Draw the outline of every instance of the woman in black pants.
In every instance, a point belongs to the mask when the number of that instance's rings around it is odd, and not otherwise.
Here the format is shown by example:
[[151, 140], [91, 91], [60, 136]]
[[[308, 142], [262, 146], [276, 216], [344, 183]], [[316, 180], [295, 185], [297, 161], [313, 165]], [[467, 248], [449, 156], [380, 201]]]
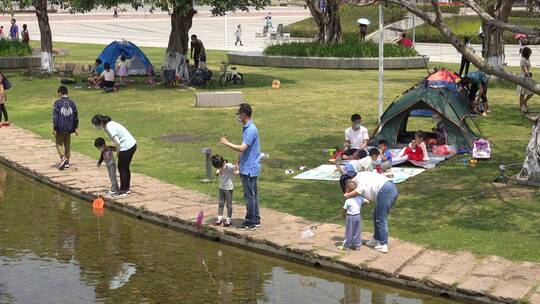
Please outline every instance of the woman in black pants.
[[92, 118], [92, 122], [97, 128], [106, 130], [105, 131], [116, 146], [118, 153], [118, 170], [120, 174], [120, 189], [112, 196], [125, 196], [131, 193], [130, 186], [131, 176], [130, 165], [137, 148], [136, 140], [124, 126], [114, 121], [108, 116], [98, 114]]
[[[460, 68], [459, 72], [459, 76], [462, 77], [468, 74], [469, 73], [470, 61], [467, 60], [464, 55], [462, 55]], [[472, 49], [469, 37], [465, 37], [464, 40], [466, 47], [468, 48], [474, 52], [474, 49]]]

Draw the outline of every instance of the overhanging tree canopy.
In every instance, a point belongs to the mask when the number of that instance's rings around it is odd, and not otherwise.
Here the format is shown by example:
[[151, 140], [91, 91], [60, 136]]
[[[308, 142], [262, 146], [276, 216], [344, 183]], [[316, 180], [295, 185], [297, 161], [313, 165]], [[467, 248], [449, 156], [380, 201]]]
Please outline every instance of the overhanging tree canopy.
[[[412, 1], [388, 0], [382, 0], [385, 2], [397, 4], [405, 8], [410, 12], [424, 20], [424, 21], [438, 30], [456, 49], [461, 54], [478, 68], [488, 74], [496, 76], [522, 86], [530, 90], [540, 96], [540, 85], [530, 78], [524, 78], [507, 70], [502, 66], [488, 60], [485, 61], [466, 46], [464, 41], [460, 40], [444, 22], [440, 8], [437, 0], [432, 0], [431, 3], [435, 11], [434, 16], [420, 9], [416, 3]], [[540, 185], [540, 115], [532, 115], [526, 107], [521, 109], [523, 115], [533, 122], [533, 129], [531, 138], [526, 150], [525, 160], [521, 171], [518, 177], [524, 182], [528, 184]], [[531, 41], [540, 41], [540, 30], [510, 24], [502, 19], [492, 15], [479, 4], [472, 0], [464, 0], [463, 3], [474, 11], [482, 19], [483, 23], [500, 30], [507, 30], [516, 33], [523, 33], [528, 35]], [[496, 8], [503, 10], [514, 1], [508, 0], [498, 0], [494, 1], [488, 1], [488, 5], [495, 5]]]

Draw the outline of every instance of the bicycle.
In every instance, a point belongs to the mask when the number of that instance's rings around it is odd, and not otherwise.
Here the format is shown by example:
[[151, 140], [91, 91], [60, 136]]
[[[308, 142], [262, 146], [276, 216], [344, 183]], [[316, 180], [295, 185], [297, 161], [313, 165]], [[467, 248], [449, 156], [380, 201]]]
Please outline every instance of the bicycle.
[[220, 78], [220, 84], [221, 86], [225, 86], [232, 82], [233, 84], [237, 84], [244, 85], [244, 77], [242, 73], [236, 71], [236, 67], [230, 67], [229, 69], [229, 64], [225, 62], [222, 62], [223, 73]]

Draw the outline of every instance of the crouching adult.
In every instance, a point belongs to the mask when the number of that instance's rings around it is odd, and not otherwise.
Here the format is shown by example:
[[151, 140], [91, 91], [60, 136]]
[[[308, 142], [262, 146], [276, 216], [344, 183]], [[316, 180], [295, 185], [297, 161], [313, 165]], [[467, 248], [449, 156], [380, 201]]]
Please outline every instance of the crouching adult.
[[356, 190], [344, 194], [344, 198], [347, 199], [360, 195], [371, 202], [375, 202], [376, 204], [374, 212], [374, 234], [373, 239], [368, 241], [365, 245], [372, 247], [379, 252], [386, 253], [388, 252], [388, 225], [387, 220], [390, 210], [398, 198], [398, 190], [394, 183], [384, 175], [374, 172], [368, 171], [363, 172], [358, 172], [354, 179], [357, 184]]

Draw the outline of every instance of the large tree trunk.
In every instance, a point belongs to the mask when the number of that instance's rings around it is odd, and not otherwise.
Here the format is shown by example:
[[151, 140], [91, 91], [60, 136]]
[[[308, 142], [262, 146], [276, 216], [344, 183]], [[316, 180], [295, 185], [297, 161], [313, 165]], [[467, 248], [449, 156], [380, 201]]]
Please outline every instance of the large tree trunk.
[[171, 15], [171, 31], [167, 48], [164, 61], [165, 66], [171, 69], [177, 69], [179, 64], [183, 63], [188, 52], [189, 48], [189, 31], [192, 26], [192, 21], [196, 12], [193, 8], [193, 1], [190, 1], [190, 8], [186, 10], [179, 7], [180, 6], [175, 6]]
[[342, 43], [342, 35], [340, 19], [339, 8], [341, 0], [327, 0], [328, 2], [327, 8], [325, 30], [325, 43]]
[[524, 180], [528, 183], [532, 185], [540, 185], [540, 114], [534, 122], [534, 124], [530, 141], [526, 149], [526, 157], [524, 162], [523, 167], [518, 177]]
[[49, 21], [47, 9], [47, 0], [34, 0], [33, 3], [40, 31], [41, 47], [41, 69], [44, 71], [49, 73], [54, 71], [54, 64], [52, 50], [53, 46], [52, 37]]
[[306, 5], [307, 5], [314, 20], [317, 26], [318, 30], [318, 32], [315, 38], [315, 42], [321, 43], [325, 42], [326, 38], [325, 27], [325, 17], [324, 15], [321, 11], [320, 13], [319, 0], [306, 0]]
[[[503, 30], [493, 25], [490, 25], [483, 22], [482, 26], [485, 39], [485, 51], [484, 58], [490, 65], [497, 66], [503, 66], [505, 59]], [[493, 17], [503, 22], [507, 22], [512, 8], [513, 0], [500, 0], [495, 3], [488, 6], [486, 10]]]

